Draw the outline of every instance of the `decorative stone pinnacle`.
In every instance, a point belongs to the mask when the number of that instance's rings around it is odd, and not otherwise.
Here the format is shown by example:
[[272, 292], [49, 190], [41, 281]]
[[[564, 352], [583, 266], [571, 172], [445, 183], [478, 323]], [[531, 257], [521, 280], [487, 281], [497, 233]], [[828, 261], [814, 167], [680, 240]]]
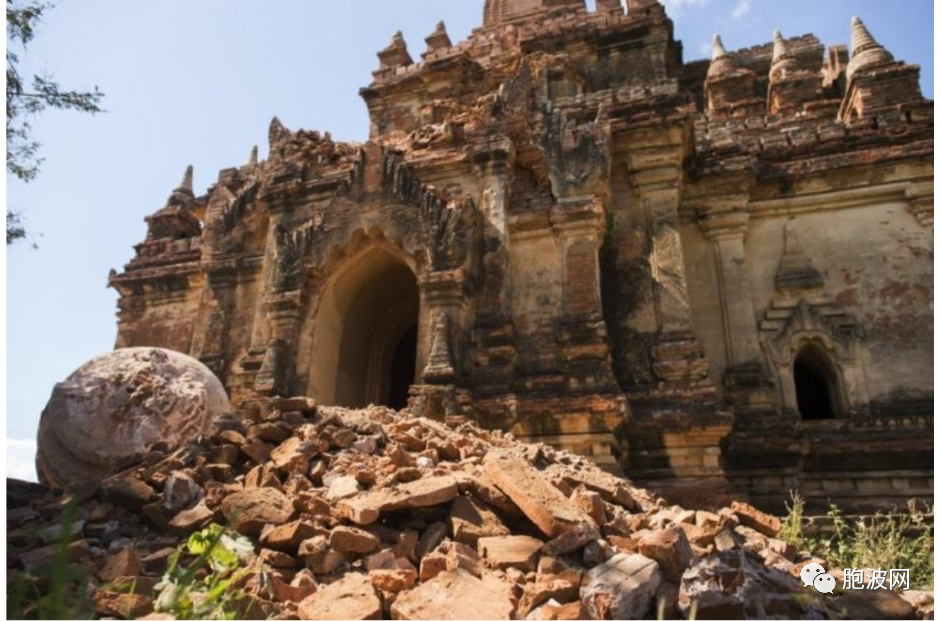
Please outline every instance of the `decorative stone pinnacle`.
[[785, 41], [780, 31], [775, 30], [773, 34], [773, 53], [772, 62], [773, 64], [783, 59], [788, 56], [788, 49]]
[[722, 40], [719, 34], [715, 34], [713, 42], [713, 52], [707, 75], [710, 78], [725, 75], [733, 72], [738, 68], [733, 58], [724, 47]]
[[174, 191], [174, 193], [186, 193], [192, 195], [193, 193], [193, 166], [189, 165], [186, 169], [182, 179], [178, 186]]
[[278, 141], [287, 130], [286, 129], [277, 116], [273, 116], [269, 126], [269, 130], [268, 134], [269, 144], [272, 145]]
[[852, 37], [851, 52], [853, 57], [866, 49], [883, 47], [878, 44], [869, 31], [860, 17], [854, 16], [851, 23]]
[[252, 147], [247, 165], [253, 167], [258, 164], [258, 146], [256, 145]]
[[382, 69], [394, 68], [400, 66], [411, 65], [413, 61], [408, 51], [406, 43], [401, 30], [395, 32], [389, 45], [384, 49], [377, 53], [381, 64]]
[[713, 41], [713, 45], [712, 60], [716, 60], [720, 58], [724, 57], [728, 55], [728, 53], [724, 46], [720, 35], [715, 33]]
[[851, 59], [846, 71], [848, 79], [854, 75], [860, 68], [892, 62], [894, 57], [882, 46], [876, 41], [860, 18], [856, 16], [851, 21], [852, 40], [851, 45]]
[[436, 26], [434, 31], [425, 39], [428, 47], [428, 52], [433, 52], [442, 49], [446, 49], [451, 47], [452, 43], [443, 21], [439, 21]]

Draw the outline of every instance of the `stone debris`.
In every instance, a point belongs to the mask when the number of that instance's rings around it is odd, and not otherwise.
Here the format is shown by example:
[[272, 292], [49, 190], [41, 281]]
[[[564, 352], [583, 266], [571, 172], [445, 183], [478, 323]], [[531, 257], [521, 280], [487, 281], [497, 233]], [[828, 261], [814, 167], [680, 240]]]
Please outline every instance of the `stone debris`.
[[383, 606], [375, 588], [367, 577], [358, 573], [351, 573], [312, 594], [301, 602], [298, 607], [299, 618], [312, 620], [345, 619], [357, 620], [382, 619]]
[[650, 608], [655, 594], [662, 581], [662, 573], [657, 562], [639, 554], [617, 554], [606, 562], [591, 569], [585, 577], [580, 593], [580, 598], [587, 611], [596, 619], [637, 619], [645, 616]]
[[[52, 536], [70, 537], [69, 560], [87, 572], [97, 614], [127, 618], [153, 612], [152, 587], [161, 577], [174, 550], [191, 533], [215, 521], [250, 537], [262, 572], [241, 586], [258, 601], [247, 605], [250, 612], [281, 618], [417, 619], [482, 618], [509, 619], [654, 618], [660, 597], [670, 614], [688, 614], [696, 600], [699, 618], [776, 615], [821, 617], [810, 598], [801, 599], [795, 551], [767, 533], [778, 532], [777, 520], [741, 502], [715, 512], [687, 511], [598, 468], [587, 459], [543, 445], [527, 445], [502, 432], [483, 430], [460, 416], [437, 422], [376, 406], [358, 411], [274, 399], [258, 402], [255, 414], [173, 450], [154, 449], [113, 477], [58, 491], [35, 487], [26, 498], [13, 494], [8, 505], [8, 568], [36, 572], [52, 562], [58, 545]], [[65, 528], [65, 509], [73, 499], [77, 505], [69, 528]], [[139, 584], [133, 594], [114, 585]], [[264, 443], [264, 451], [243, 450]], [[219, 447], [242, 447], [235, 454]]]

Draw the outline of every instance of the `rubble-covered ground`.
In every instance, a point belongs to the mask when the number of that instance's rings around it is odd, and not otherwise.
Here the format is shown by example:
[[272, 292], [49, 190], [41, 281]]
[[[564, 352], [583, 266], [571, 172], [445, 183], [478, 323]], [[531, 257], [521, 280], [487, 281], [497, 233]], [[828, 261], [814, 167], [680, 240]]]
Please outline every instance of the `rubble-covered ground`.
[[[910, 594], [851, 591], [822, 596], [798, 580], [800, 568], [810, 559], [777, 538], [779, 520], [741, 502], [714, 512], [684, 510], [599, 469], [587, 459], [542, 445], [525, 444], [504, 433], [483, 430], [462, 418], [435, 421], [377, 407], [359, 410], [315, 406], [311, 400], [297, 398], [263, 401], [251, 420], [219, 419], [212, 435], [172, 451], [153, 450], [138, 464], [104, 480], [55, 491], [10, 480], [8, 496], [8, 589], [26, 574], [41, 575], [63, 545], [72, 562], [86, 571], [88, 596], [97, 615], [115, 618], [173, 618], [155, 609], [155, 590], [177, 545], [215, 521], [246, 536], [254, 548], [244, 565], [256, 568], [236, 585], [248, 595], [239, 612], [255, 618], [420, 619], [501, 619], [762, 618], [917, 618]], [[37, 580], [39, 592], [52, 588], [48, 580]], [[841, 586], [841, 568], [830, 568]], [[24, 614], [38, 614], [26, 601]]]

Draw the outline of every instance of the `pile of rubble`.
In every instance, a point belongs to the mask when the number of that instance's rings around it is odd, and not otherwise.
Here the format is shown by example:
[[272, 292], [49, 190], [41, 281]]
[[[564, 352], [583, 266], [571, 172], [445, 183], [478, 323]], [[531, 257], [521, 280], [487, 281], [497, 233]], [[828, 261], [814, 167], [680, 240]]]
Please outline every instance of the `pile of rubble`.
[[33, 573], [52, 559], [62, 535], [63, 509], [77, 500], [68, 551], [73, 561], [88, 570], [96, 613], [104, 616], [161, 618], [150, 595], [176, 546], [190, 534], [216, 521], [250, 538], [262, 569], [239, 586], [253, 596], [247, 616], [312, 619], [473, 619], [676, 618], [693, 614], [698, 618], [822, 618], [821, 596], [808, 594], [797, 577], [804, 559], [779, 538], [780, 521], [742, 502], [713, 512], [684, 510], [599, 469], [587, 459], [541, 445], [523, 444], [505, 433], [483, 430], [460, 417], [439, 422], [377, 407], [355, 410], [317, 406], [306, 398], [265, 400], [249, 419], [219, 418], [211, 435], [172, 451], [152, 450], [140, 464], [93, 484], [74, 486], [60, 492], [11, 493], [8, 502], [8, 569]]

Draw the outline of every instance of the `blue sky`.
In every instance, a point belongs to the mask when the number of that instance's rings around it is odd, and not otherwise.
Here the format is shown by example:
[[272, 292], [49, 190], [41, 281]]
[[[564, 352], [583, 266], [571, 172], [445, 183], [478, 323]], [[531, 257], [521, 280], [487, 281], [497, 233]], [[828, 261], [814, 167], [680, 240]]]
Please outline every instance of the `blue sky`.
[[[364, 140], [368, 129], [367, 110], [357, 94], [378, 64], [375, 54], [401, 28], [415, 59], [425, 49], [424, 38], [442, 18], [455, 42], [480, 24], [483, 0], [349, 0], [342, 2], [175, 0], [148, 3], [113, 0], [62, 0], [50, 13], [24, 56], [23, 71], [47, 71], [66, 87], [100, 86], [108, 113], [94, 116], [52, 111], [35, 118], [34, 125], [45, 162], [40, 176], [30, 185], [8, 180], [7, 200], [11, 209], [22, 209], [39, 249], [20, 243], [7, 253], [7, 439], [9, 475], [29, 478], [38, 418], [53, 386], [90, 357], [113, 348], [115, 333], [116, 292], [106, 288], [108, 270], [121, 269], [145, 234], [144, 217], [161, 207], [188, 164], [193, 164], [198, 194], [215, 181], [219, 169], [243, 164], [255, 143], [265, 158], [270, 117], [277, 114], [287, 127], [330, 131], [335, 139]], [[897, 58], [921, 65], [923, 92], [933, 98], [933, 8], [931, 0], [888, 2], [881, 0], [667, 0], [687, 60], [707, 57], [714, 32], [721, 33], [728, 50], [769, 42], [775, 28], [788, 37], [813, 32], [827, 45], [849, 42], [851, 16], [860, 15], [873, 33]]]

